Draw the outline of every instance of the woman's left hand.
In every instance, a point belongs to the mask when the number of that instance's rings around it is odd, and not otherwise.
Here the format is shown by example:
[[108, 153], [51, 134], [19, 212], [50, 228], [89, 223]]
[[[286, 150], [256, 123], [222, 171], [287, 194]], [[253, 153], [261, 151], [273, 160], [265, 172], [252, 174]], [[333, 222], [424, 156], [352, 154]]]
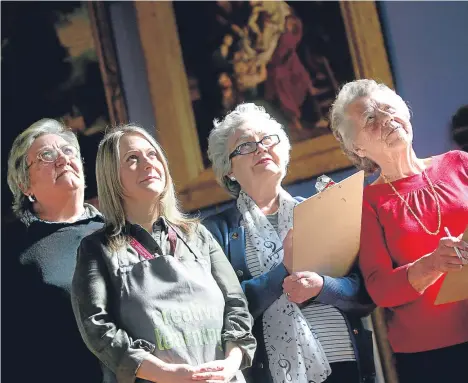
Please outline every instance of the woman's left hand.
[[[226, 383], [230, 382], [240, 367], [240, 360], [235, 357], [229, 357], [223, 360], [217, 360], [210, 362], [205, 363], [201, 365], [197, 366], [198, 372], [192, 375], [192, 379], [195, 381], [203, 381], [209, 383]], [[220, 368], [220, 371], [212, 371], [213, 369]], [[206, 368], [206, 372], [204, 372]]]
[[324, 281], [323, 277], [314, 272], [304, 271], [306, 272], [297, 272], [284, 279], [283, 284], [283, 289], [290, 301], [300, 304], [308, 300], [317, 296], [321, 291], [323, 287]]

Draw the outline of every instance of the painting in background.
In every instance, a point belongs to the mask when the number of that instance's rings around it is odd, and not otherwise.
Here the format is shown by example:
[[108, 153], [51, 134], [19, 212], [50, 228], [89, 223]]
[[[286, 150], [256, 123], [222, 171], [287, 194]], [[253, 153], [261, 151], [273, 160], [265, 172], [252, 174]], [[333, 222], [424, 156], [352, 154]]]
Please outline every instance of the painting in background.
[[206, 157], [207, 139], [214, 118], [219, 118], [242, 102], [254, 102], [263, 106], [284, 125], [293, 143], [331, 133], [326, 116], [340, 84], [355, 78], [344, 25], [338, 2], [231, 1], [211, 2], [173, 2], [184, 62], [189, 82], [191, 98], [205, 166], [210, 166]]
[[89, 5], [85, 2], [2, 2], [2, 113], [1, 117], [2, 129], [2, 205], [3, 215], [10, 213], [12, 198], [6, 182], [7, 156], [13, 141], [16, 136], [34, 122], [45, 117], [54, 118], [63, 122], [77, 133], [84, 161], [87, 186], [86, 191], [86, 199], [93, 199], [97, 194], [95, 175], [95, 161], [98, 144], [106, 127], [113, 122], [109, 115], [109, 109], [100, 64], [100, 59], [93, 35], [93, 28], [89, 12]]

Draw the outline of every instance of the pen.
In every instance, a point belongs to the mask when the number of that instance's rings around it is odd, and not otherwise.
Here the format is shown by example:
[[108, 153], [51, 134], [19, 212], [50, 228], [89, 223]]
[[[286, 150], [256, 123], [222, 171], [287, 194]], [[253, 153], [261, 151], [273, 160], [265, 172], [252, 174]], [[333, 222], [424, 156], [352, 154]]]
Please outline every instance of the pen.
[[[458, 248], [456, 247], [454, 247], [454, 249], [458, 258], [460, 259], [460, 261], [464, 262], [464, 259], [461, 254]], [[448, 235], [446, 236], [452, 237], [452, 236], [449, 231], [447, 227], [444, 227], [445, 233]]]

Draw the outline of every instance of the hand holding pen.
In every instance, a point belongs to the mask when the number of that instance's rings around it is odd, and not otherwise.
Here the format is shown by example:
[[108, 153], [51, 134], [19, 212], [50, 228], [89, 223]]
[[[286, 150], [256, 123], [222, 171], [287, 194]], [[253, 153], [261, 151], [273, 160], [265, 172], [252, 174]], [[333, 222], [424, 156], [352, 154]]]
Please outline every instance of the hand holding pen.
[[[465, 251], [461, 250], [456, 246], [455, 245], [454, 250], [455, 252], [460, 261], [465, 265], [468, 264], [468, 253]], [[444, 227], [445, 232], [447, 236], [453, 239], [453, 238], [449, 230], [447, 227]], [[466, 248], [466, 243], [464, 247]]]

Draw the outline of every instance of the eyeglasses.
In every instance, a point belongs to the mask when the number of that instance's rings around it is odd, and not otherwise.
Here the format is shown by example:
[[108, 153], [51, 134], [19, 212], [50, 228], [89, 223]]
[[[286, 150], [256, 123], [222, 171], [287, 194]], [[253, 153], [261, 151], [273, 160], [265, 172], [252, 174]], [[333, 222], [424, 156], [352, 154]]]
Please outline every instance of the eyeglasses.
[[252, 153], [257, 150], [259, 144], [262, 144], [263, 147], [270, 147], [275, 145], [279, 143], [280, 139], [278, 135], [270, 135], [263, 137], [260, 141], [256, 142], [255, 141], [243, 143], [236, 147], [236, 148], [229, 156], [230, 161], [234, 157], [240, 155], [244, 155]]
[[58, 149], [50, 147], [43, 150], [37, 154], [37, 159], [27, 166], [27, 170], [35, 163], [39, 160], [45, 163], [53, 163], [57, 160], [59, 156], [59, 152], [60, 152], [70, 158], [77, 158], [79, 151], [75, 146], [69, 144], [65, 145]]

